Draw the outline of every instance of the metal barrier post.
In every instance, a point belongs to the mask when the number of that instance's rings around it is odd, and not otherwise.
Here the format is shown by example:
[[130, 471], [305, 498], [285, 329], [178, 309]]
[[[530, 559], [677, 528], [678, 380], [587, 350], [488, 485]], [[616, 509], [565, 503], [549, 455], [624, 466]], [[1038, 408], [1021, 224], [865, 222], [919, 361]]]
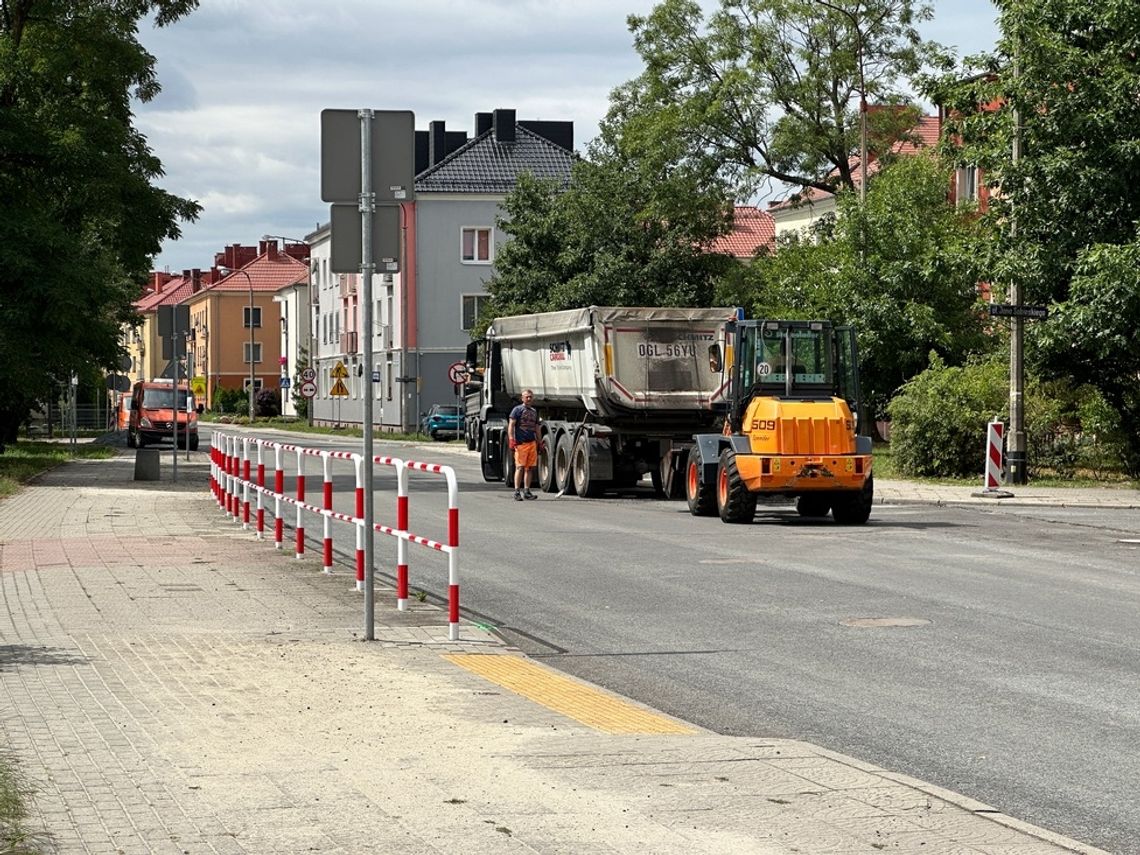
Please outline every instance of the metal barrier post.
[[355, 457], [356, 487], [355, 492], [356, 542], [355, 565], [356, 591], [360, 592], [364, 590], [365, 572], [364, 539], [364, 502], [363, 469], [364, 461], [363, 457]]
[[[262, 489], [257, 490], [257, 521], [256, 525], [258, 540], [263, 539], [264, 533], [265, 513]], [[265, 469], [263, 457], [263, 442], [257, 439], [257, 487], [264, 488], [265, 484]]]
[[304, 454], [301, 448], [296, 448], [297, 462], [296, 491], [297, 502], [295, 555], [298, 560], [303, 558], [305, 548], [303, 514], [302, 504], [305, 498]]
[[274, 487], [275, 499], [274, 543], [276, 549], [282, 549], [283, 543], [283, 530], [282, 497], [284, 493], [284, 474], [282, 466], [282, 446], [278, 443], [274, 443], [275, 459]]
[[[330, 513], [325, 513], [323, 521], [323, 573], [332, 574], [332, 559], [333, 551], [331, 526], [332, 520]], [[323, 499], [322, 506], [324, 511], [332, 512], [333, 486], [330, 471], [330, 458], [327, 452], [322, 452], [323, 474]]]
[[251, 475], [250, 438], [242, 438], [242, 470], [241, 474], [243, 495], [242, 508], [242, 530], [248, 530], [250, 523], [250, 513], [251, 509], [250, 494]]

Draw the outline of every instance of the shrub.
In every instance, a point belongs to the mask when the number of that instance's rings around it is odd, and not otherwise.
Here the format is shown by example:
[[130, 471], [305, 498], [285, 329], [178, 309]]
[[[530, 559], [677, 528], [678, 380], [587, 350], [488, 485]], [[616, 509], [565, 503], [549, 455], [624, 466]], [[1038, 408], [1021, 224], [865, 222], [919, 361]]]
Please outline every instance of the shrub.
[[960, 367], [949, 367], [936, 353], [931, 353], [929, 367], [904, 385], [887, 407], [892, 420], [891, 433], [892, 457], [900, 473], [913, 476], [942, 477], [970, 477], [980, 474], [984, 457], [987, 424], [996, 416], [1000, 417], [1006, 412], [1008, 404], [1008, 367], [997, 359], [969, 363]]
[[248, 397], [244, 389], [234, 389], [218, 386], [214, 390], [213, 405], [214, 410], [220, 413], [231, 413], [236, 414], [244, 412], [248, 415]]
[[277, 417], [280, 413], [280, 398], [279, 393], [271, 389], [263, 389], [257, 393], [255, 400], [255, 416], [260, 417]]

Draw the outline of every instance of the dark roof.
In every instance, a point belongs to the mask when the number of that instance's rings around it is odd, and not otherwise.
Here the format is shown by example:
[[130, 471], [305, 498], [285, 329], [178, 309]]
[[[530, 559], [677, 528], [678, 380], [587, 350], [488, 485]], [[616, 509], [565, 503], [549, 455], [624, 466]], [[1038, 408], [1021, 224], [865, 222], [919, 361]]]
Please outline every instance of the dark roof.
[[519, 175], [528, 171], [538, 178], [553, 179], [568, 182], [575, 154], [551, 142], [520, 124], [516, 124], [516, 141], [508, 143], [496, 142], [493, 130], [486, 131], [449, 155], [439, 163], [416, 176], [416, 192], [451, 192], [505, 194], [514, 189]]

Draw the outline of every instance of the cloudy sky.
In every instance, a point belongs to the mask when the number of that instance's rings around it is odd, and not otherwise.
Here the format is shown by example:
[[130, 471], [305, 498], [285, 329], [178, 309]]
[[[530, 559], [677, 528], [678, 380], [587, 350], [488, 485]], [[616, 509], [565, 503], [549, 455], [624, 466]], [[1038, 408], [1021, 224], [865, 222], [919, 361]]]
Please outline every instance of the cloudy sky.
[[[141, 41], [157, 58], [162, 95], [137, 109], [137, 123], [164, 165], [163, 189], [198, 200], [205, 208], [198, 222], [184, 225], [182, 239], [166, 243], [156, 261], [156, 269], [208, 268], [214, 253], [229, 243], [255, 244], [264, 233], [302, 238], [328, 217], [328, 207], [319, 200], [319, 113], [324, 108], [412, 109], [421, 130], [432, 120], [446, 120], [448, 129], [472, 132], [474, 113], [514, 107], [520, 119], [573, 120], [578, 149], [594, 136], [607, 108], [609, 91], [642, 71], [624, 20], [629, 13], [647, 14], [654, 0], [342, 0], [202, 0], [199, 10], [169, 28], [141, 30]], [[923, 26], [924, 35], [967, 55], [991, 48], [997, 34], [990, 0], [934, 0], [935, 19]]]

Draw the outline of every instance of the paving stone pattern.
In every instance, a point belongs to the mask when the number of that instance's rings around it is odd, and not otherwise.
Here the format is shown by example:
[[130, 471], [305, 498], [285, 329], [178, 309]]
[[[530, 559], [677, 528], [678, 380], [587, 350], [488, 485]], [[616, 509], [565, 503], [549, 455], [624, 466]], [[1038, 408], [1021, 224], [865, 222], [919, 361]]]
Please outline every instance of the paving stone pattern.
[[391, 590], [377, 591], [377, 643], [361, 642], [362, 601], [348, 572], [325, 576], [317, 554], [298, 561], [228, 521], [207, 493], [203, 463], [180, 464], [180, 483], [131, 481], [132, 458], [122, 455], [111, 460], [68, 463], [0, 506], [0, 739], [34, 789], [30, 807], [46, 853], [705, 853], [978, 853], [1028, 855], [1090, 850], [992, 817], [968, 801], [800, 742], [695, 735], [613, 736], [592, 730], [443, 660], [445, 652], [517, 654], [485, 631], [465, 624], [462, 642], [447, 641], [446, 613], [425, 603], [399, 614]]

